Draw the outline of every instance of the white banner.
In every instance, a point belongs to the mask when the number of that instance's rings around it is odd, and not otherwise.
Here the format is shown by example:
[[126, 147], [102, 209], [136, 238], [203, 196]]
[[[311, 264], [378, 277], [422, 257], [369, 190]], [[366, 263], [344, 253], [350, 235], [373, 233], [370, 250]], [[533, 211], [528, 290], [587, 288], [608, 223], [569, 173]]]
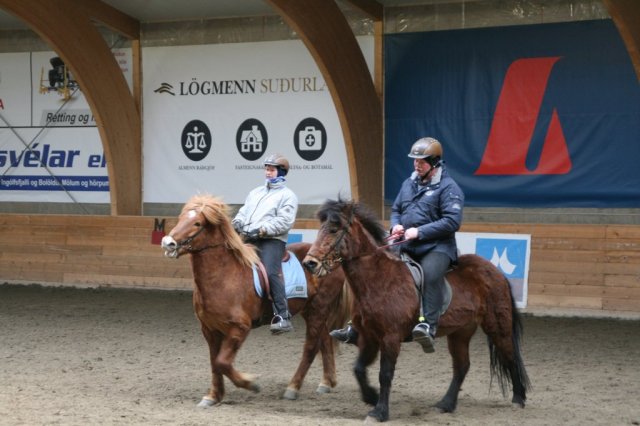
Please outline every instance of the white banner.
[[9, 125], [22, 127], [31, 125], [31, 98], [32, 94], [30, 76], [31, 76], [30, 53], [4, 53], [0, 55], [0, 110], [3, 120], [0, 120], [0, 127], [6, 127]]
[[[341, 128], [329, 91], [313, 59], [301, 41], [272, 42], [148, 48], [143, 49], [144, 98], [143, 119], [143, 189], [145, 202], [184, 203], [193, 193], [206, 192], [223, 197], [227, 203], [241, 204], [249, 191], [264, 181], [262, 161], [267, 153], [280, 152], [289, 159], [291, 166], [288, 183], [303, 204], [319, 204], [329, 197], [351, 197], [349, 171]], [[0, 201], [38, 201], [73, 202], [68, 192], [79, 202], [109, 203], [108, 177], [100, 138], [93, 115], [72, 74], [67, 73], [54, 52], [0, 54]], [[131, 49], [118, 49], [113, 53], [131, 86]], [[373, 37], [361, 37], [359, 41], [371, 71], [373, 59]]]
[[[94, 117], [84, 96], [73, 76], [54, 52], [37, 52], [33, 53], [12, 53], [0, 54], [0, 201], [109, 203], [110, 199], [108, 176], [101, 140]], [[132, 78], [130, 69], [131, 49], [117, 49], [113, 52], [130, 87]]]
[[[209, 193], [221, 197], [229, 204], [242, 204], [249, 191], [264, 182], [263, 161], [267, 154], [278, 152], [286, 156], [291, 164], [287, 185], [297, 194], [301, 204], [319, 204], [340, 194], [351, 198], [349, 170], [341, 127], [328, 89], [313, 59], [302, 41], [286, 41], [147, 48], [143, 51], [144, 89], [144, 201], [154, 203], [183, 203], [195, 193]], [[369, 64], [373, 57], [373, 37], [359, 39]]]

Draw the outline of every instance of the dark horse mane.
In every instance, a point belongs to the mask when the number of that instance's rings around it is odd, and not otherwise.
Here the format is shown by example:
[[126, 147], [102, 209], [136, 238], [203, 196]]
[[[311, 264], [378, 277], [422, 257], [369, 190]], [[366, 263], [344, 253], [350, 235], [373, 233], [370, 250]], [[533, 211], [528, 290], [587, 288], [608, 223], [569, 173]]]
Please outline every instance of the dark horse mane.
[[343, 200], [339, 196], [337, 200], [328, 199], [320, 208], [316, 213], [316, 217], [322, 222], [327, 222], [337, 225], [346, 226], [346, 221], [350, 220], [350, 215], [356, 216], [366, 230], [374, 239], [378, 245], [384, 245], [388, 232], [380, 222], [376, 214], [367, 205], [350, 200]]

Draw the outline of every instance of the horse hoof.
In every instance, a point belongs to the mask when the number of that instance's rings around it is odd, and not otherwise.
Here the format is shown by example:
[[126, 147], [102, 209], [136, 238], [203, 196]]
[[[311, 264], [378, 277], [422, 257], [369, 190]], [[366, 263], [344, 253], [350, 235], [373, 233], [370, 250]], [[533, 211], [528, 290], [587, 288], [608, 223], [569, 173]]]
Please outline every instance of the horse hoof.
[[380, 422], [376, 417], [372, 416], [367, 416], [364, 421], [363, 423], [365, 424], [380, 423]]
[[515, 408], [524, 408], [525, 406], [525, 401], [524, 399], [520, 397], [514, 396], [512, 400], [512, 406]]
[[298, 398], [298, 391], [294, 389], [290, 388], [287, 388], [283, 395], [283, 399], [292, 400], [297, 400]]
[[439, 403], [435, 405], [435, 407], [438, 411], [438, 412], [442, 414], [445, 413], [453, 413], [455, 410], [455, 406], [451, 406], [450, 404], [439, 402]]
[[256, 384], [257, 383], [252, 383], [249, 387], [248, 389], [253, 392], [256, 393], [258, 393], [262, 390], [261, 389], [260, 385]]
[[323, 384], [319, 384], [316, 390], [317, 395], [318, 394], [326, 394], [331, 392], [331, 387]]
[[216, 401], [209, 397], [203, 397], [202, 399], [197, 405], [198, 408], [209, 408], [215, 405], [216, 403]]

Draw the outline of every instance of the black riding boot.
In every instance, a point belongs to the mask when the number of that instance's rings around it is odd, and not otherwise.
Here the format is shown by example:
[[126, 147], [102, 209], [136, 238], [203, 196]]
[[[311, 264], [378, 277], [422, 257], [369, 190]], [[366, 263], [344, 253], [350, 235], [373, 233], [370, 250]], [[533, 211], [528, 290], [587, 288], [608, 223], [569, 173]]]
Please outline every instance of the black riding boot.
[[356, 329], [352, 327], [351, 322], [349, 322], [345, 328], [333, 330], [328, 334], [332, 337], [341, 342], [351, 344], [356, 344], [358, 339], [358, 333]]

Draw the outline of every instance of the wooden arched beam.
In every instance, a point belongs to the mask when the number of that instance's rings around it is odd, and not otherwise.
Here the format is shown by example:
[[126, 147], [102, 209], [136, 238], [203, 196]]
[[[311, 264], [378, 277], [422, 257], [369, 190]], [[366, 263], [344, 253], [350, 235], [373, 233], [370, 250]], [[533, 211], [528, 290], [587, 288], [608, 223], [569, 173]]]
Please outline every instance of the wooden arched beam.
[[95, 116], [107, 161], [110, 186], [112, 215], [140, 215], [142, 207], [141, 144], [141, 122], [140, 115], [122, 72], [109, 47], [92, 21], [99, 21], [131, 38], [139, 39], [139, 22], [97, 0], [84, 0], [80, 2], [73, 0], [0, 0], [0, 7], [24, 21], [50, 45], [70, 68], [78, 82]]
[[328, 86], [338, 113], [344, 137], [347, 153], [351, 178], [351, 189], [353, 198], [364, 202], [382, 217], [383, 211], [383, 163], [382, 106], [364, 58], [355, 37], [344, 15], [334, 1], [320, 0], [267, 0], [300, 36], [316, 62]]
[[640, 2], [637, 0], [604, 0], [603, 2], [619, 31], [628, 51], [638, 79], [640, 82]]

